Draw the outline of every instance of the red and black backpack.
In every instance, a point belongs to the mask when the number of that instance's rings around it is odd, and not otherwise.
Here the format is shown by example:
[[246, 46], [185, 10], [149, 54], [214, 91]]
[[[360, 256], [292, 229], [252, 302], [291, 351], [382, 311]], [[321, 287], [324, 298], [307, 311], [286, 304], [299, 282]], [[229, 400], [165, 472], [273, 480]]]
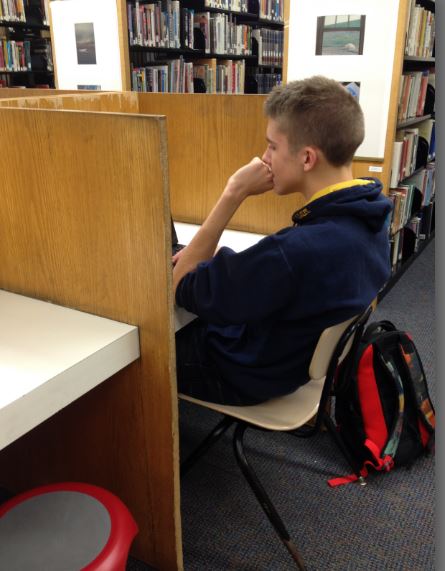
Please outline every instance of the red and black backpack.
[[[419, 456], [434, 450], [435, 412], [429, 393], [422, 362], [411, 336], [407, 333], [399, 330], [389, 320], [370, 323], [363, 335], [356, 356], [338, 371], [335, 389], [335, 419], [339, 433], [351, 454], [361, 467], [361, 477], [367, 477], [370, 466], [378, 471], [388, 471], [398, 466], [410, 466]], [[329, 485], [335, 486], [358, 480], [355, 474], [330, 480]]]

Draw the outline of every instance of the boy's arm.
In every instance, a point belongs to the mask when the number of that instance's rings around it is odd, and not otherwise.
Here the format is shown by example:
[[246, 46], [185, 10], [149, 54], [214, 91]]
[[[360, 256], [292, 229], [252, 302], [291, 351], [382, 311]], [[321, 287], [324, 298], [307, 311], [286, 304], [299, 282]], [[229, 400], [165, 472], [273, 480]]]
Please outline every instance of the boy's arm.
[[223, 192], [218, 201], [188, 246], [183, 250], [178, 258], [173, 270], [173, 284], [174, 294], [182, 277], [195, 269], [198, 263], [208, 260], [213, 257], [215, 251], [222, 233], [228, 223], [244, 200], [249, 196], [263, 193], [273, 189], [273, 177], [268, 166], [256, 156], [252, 161], [235, 172], [229, 179]]

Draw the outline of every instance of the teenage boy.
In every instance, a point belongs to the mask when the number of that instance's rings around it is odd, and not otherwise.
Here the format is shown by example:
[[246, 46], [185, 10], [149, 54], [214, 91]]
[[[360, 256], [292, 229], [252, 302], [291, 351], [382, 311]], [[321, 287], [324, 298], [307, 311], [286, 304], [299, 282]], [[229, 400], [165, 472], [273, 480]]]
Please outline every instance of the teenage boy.
[[[364, 118], [358, 102], [339, 82], [320, 76], [316, 76], [275, 88], [266, 100], [265, 111], [268, 121], [266, 137], [267, 147], [262, 159], [257, 157], [232, 175], [217, 203], [191, 242], [174, 260], [173, 280], [177, 304], [199, 316], [176, 335], [178, 390], [197, 398], [226, 404], [249, 405], [289, 393], [308, 381], [308, 367], [319, 336], [324, 329], [358, 314], [369, 305], [390, 275], [388, 221], [392, 203], [381, 194], [382, 184], [376, 179], [353, 179], [351, 166], [354, 153], [364, 139]], [[215, 253], [221, 234], [235, 212], [248, 197], [272, 190], [279, 196], [300, 192], [306, 204], [292, 215], [293, 225], [263, 239], [257, 244], [239, 253], [223, 247]]]

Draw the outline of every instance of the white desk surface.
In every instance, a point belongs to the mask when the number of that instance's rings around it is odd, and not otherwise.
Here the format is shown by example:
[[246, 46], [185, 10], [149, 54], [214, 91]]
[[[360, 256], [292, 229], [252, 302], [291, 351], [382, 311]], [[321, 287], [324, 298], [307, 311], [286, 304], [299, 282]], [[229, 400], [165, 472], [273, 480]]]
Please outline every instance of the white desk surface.
[[[219, 244], [221, 246], [227, 246], [237, 252], [241, 251], [255, 244], [261, 239], [265, 237], [265, 235], [247, 232], [228, 229], [225, 229], [221, 237]], [[199, 225], [180, 222], [174, 222], [174, 224], [179, 243], [188, 244], [194, 236], [200, 227]]]
[[0, 290], [0, 450], [105, 380], [140, 356], [138, 331], [137, 327], [20, 295]]
[[[261, 240], [265, 235], [227, 229], [224, 230], [219, 243], [220, 246], [227, 246], [237, 252], [244, 250]], [[174, 222], [174, 224], [179, 243], [184, 244], [188, 244], [199, 229], [200, 225], [178, 222]], [[193, 320], [196, 316], [182, 308], [175, 306], [175, 331], [177, 331]]]

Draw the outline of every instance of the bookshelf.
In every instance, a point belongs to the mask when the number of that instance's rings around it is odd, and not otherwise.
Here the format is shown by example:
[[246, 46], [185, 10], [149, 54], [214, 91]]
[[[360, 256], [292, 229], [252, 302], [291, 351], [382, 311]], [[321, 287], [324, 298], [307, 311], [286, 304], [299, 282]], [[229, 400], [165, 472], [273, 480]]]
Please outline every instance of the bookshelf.
[[407, 0], [406, 28], [404, 38], [402, 67], [398, 92], [396, 124], [392, 153], [389, 197], [393, 200], [394, 206], [390, 230], [391, 250], [392, 276], [381, 296], [387, 292], [433, 237], [435, 228], [435, 51], [435, 2], [428, 0]]
[[17, 0], [13, 2], [5, 0], [0, 0], [0, 87], [54, 87], [54, 76], [49, 21], [48, 0]]
[[166, 0], [162, 1], [144, 0], [127, 0], [126, 7], [131, 84], [132, 91], [182, 93], [223, 93], [227, 94], [254, 93], [267, 94], [282, 78], [284, 34], [284, 0], [269, 1], [263, 0]]

